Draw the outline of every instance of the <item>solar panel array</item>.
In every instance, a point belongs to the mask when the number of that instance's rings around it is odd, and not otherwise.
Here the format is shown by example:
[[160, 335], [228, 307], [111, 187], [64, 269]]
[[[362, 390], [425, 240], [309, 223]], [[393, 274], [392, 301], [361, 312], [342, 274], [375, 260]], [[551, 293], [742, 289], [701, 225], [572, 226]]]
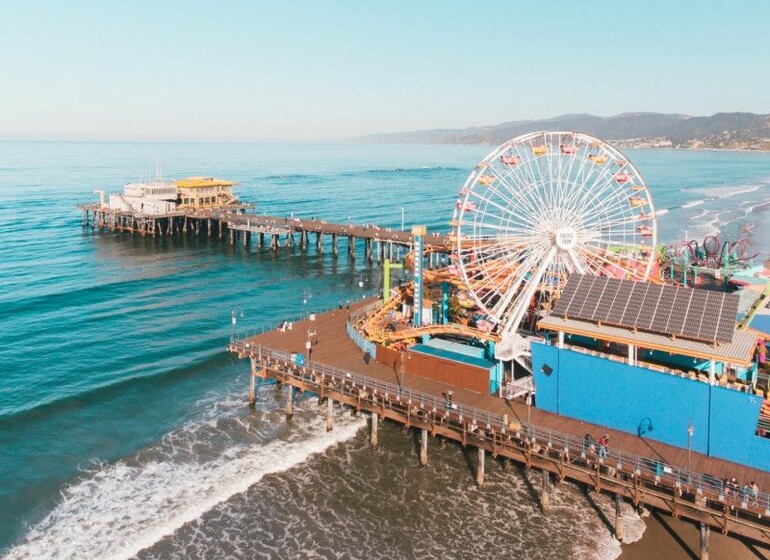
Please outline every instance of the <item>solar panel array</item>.
[[553, 315], [622, 327], [637, 329], [708, 342], [732, 342], [739, 300], [739, 295], [668, 285], [662, 285], [589, 275], [571, 274], [553, 311]]

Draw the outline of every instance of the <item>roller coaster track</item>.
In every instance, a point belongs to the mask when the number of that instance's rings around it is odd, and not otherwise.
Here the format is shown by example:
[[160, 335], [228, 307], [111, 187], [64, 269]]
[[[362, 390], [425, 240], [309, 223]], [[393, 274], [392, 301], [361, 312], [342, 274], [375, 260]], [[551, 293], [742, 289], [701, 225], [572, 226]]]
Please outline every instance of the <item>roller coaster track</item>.
[[750, 324], [752, 320], [758, 311], [766, 302], [770, 294], [770, 282], [757, 298], [739, 322], [737, 328], [740, 330], [745, 330]]
[[451, 323], [445, 324], [437, 324], [411, 328], [394, 332], [385, 332], [383, 336], [385, 342], [391, 343], [411, 339], [419, 339], [426, 334], [434, 336], [451, 334], [452, 335], [464, 336], [481, 340], [493, 341], [498, 342], [500, 339], [499, 335], [463, 325]]

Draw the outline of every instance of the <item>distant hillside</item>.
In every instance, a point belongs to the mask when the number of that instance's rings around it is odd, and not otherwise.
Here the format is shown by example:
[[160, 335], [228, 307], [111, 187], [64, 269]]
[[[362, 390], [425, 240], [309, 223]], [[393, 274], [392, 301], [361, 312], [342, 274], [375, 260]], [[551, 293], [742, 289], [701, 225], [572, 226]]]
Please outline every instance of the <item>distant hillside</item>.
[[583, 132], [628, 147], [667, 147], [697, 149], [729, 149], [770, 150], [770, 115], [759, 115], [751, 113], [719, 113], [706, 117], [696, 117], [678, 114], [640, 113], [625, 113], [610, 117], [598, 117], [586, 114], [564, 115], [550, 119], [517, 121], [490, 126], [455, 129], [442, 129], [371, 135], [355, 139], [367, 143], [481, 144], [496, 145], [524, 133], [541, 130], [566, 130]]

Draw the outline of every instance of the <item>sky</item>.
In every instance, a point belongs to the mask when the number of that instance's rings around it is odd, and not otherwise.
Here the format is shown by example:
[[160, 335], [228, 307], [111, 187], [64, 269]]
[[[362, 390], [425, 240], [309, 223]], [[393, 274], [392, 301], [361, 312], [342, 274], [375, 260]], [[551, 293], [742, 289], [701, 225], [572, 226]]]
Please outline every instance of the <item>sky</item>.
[[65, 139], [181, 141], [325, 141], [383, 132], [490, 125], [516, 120], [546, 118], [568, 113], [587, 113], [603, 116], [639, 111], [708, 115], [725, 110], [770, 113], [770, 41], [767, 37], [770, 1], [714, 2], [707, 0], [572, 1], [402, 0], [228, 1], [36, 1], [0, 0], [0, 139]]

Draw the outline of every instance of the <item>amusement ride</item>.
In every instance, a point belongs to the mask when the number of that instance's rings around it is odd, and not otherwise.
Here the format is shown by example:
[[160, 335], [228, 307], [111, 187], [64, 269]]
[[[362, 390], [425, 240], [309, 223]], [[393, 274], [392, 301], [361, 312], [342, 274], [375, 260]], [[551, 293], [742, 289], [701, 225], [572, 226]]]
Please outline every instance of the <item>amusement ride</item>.
[[517, 137], [496, 148], [475, 167], [458, 194], [452, 222], [453, 263], [478, 308], [495, 324], [504, 341], [521, 328], [532, 331], [538, 312], [547, 311], [571, 272], [644, 280], [650, 279], [656, 260], [654, 249], [657, 239], [655, 212], [649, 190], [641, 174], [621, 152], [605, 142], [585, 134], [570, 132], [538, 132]]

